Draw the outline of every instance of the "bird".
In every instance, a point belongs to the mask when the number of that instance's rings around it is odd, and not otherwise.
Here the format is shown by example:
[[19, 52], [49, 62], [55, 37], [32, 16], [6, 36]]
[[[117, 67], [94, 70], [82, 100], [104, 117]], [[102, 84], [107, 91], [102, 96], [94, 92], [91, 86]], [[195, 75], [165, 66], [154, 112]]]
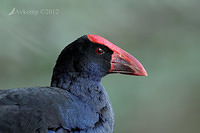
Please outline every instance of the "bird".
[[101, 83], [102, 78], [109, 74], [118, 73], [129, 75], [143, 76], [147, 76], [147, 72], [140, 62], [133, 56], [101, 36], [92, 34], [86, 34], [77, 39], [65, 47], [61, 52], [56, 61], [51, 80], [50, 86], [42, 87], [29, 87], [0, 90], [0, 133], [112, 133], [114, 126], [114, 114], [110, 100], [108, 95]]

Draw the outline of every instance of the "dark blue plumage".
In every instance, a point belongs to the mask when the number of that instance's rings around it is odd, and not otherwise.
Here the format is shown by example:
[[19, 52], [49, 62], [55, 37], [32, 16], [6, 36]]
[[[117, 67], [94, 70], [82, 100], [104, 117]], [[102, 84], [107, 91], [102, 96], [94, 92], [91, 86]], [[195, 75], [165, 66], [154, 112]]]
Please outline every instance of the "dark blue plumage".
[[103, 77], [110, 73], [116, 73], [116, 72], [134, 75], [147, 75], [141, 64], [133, 57], [124, 51], [115, 46], [113, 50], [111, 47], [114, 44], [105, 43], [107, 40], [95, 35], [85, 35], [73, 42], [64, 49], [59, 56], [53, 71], [51, 83], [51, 87], [43, 87], [21, 88], [2, 90], [0, 92], [0, 133], [75, 133], [112, 133], [114, 125], [114, 115], [108, 95], [100, 82]]

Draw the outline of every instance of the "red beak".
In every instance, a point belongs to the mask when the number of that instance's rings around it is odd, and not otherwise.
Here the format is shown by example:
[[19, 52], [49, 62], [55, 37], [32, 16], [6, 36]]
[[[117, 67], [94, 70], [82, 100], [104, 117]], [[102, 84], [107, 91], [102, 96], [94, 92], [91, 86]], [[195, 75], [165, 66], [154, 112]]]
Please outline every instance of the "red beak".
[[111, 49], [114, 53], [112, 54], [111, 65], [111, 70], [110, 68], [109, 73], [119, 73], [131, 75], [143, 76], [147, 76], [147, 72], [146, 71], [140, 62], [134, 57], [130, 54], [123, 50], [107, 40], [100, 36], [96, 35], [88, 34], [90, 35], [87, 35], [89, 40], [95, 43], [98, 43], [106, 46]]
[[110, 68], [109, 73], [118, 73], [132, 75], [143, 76], [147, 76], [147, 72], [146, 71], [140, 62], [134, 57], [130, 54], [119, 48], [118, 47], [117, 51], [114, 51], [113, 55], [112, 53], [111, 66], [111, 70]]

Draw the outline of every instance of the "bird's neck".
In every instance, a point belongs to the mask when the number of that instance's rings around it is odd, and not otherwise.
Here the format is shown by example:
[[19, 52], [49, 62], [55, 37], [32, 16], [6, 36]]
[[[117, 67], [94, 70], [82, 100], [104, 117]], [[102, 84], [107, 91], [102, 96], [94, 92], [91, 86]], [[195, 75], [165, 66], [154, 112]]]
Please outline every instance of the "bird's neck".
[[85, 78], [77, 76], [75, 77], [71, 75], [67, 74], [59, 74], [59, 77], [55, 78], [52, 78], [51, 86], [53, 87], [57, 87], [66, 90], [83, 101], [83, 102], [87, 102], [91, 104], [93, 106], [97, 107], [96, 109], [97, 111], [106, 106], [105, 103], [106, 105], [109, 101], [109, 98], [105, 90], [102, 85], [101, 86], [100, 80], [92, 80], [89, 78]]

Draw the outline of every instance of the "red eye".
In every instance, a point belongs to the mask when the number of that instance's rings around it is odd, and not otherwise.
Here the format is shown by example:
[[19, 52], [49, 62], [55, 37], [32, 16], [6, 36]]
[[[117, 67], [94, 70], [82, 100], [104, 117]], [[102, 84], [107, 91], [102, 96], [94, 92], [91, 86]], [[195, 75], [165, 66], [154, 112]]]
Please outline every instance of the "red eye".
[[96, 51], [97, 54], [102, 54], [104, 52], [101, 48], [97, 48]]

